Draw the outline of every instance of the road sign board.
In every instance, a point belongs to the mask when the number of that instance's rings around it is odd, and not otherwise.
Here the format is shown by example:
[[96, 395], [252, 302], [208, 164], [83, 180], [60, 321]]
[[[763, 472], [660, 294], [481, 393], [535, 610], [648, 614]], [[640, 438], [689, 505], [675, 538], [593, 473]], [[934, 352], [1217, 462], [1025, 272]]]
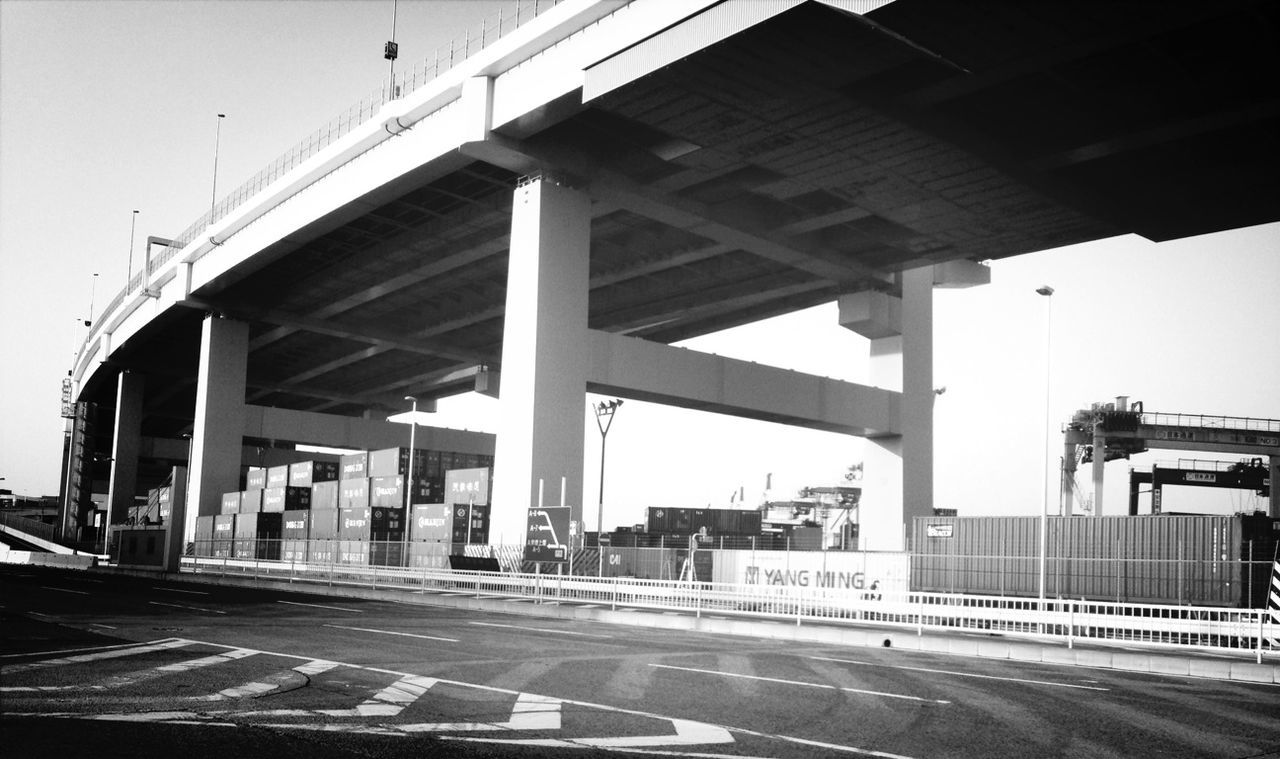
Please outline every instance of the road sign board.
[[525, 560], [541, 562], [568, 562], [568, 546], [571, 508], [567, 507], [551, 507], [528, 509], [526, 540], [524, 552]]

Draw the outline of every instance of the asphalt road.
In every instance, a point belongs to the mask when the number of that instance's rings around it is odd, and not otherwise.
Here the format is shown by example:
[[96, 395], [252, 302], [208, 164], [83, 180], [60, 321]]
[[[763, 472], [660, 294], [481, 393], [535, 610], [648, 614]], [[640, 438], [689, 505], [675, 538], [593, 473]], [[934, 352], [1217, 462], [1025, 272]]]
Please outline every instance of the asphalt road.
[[6, 757], [181, 756], [187, 759], [245, 757], [588, 757], [627, 754], [698, 757], [742, 756], [1013, 757], [1280, 757], [1280, 686], [937, 655], [886, 649], [785, 645], [765, 640], [317, 595], [157, 581], [106, 574], [0, 566], [0, 754]]

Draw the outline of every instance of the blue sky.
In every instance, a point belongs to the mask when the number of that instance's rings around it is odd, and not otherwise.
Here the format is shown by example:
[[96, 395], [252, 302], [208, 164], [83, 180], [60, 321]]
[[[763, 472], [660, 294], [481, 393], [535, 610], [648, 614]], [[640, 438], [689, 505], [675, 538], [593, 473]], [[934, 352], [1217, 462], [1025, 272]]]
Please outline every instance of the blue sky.
[[[216, 113], [227, 113], [220, 136], [218, 187], [229, 191], [334, 116], [380, 86], [388, 71], [381, 47], [390, 34], [392, 2], [235, 2], [72, 2], [5, 0], [0, 3], [0, 334], [5, 366], [0, 403], [0, 477], [18, 494], [56, 493], [62, 435], [58, 386], [85, 331], [80, 323], [124, 286], [132, 209], [140, 209], [136, 238], [176, 236], [209, 207]], [[940, 292], [935, 297], [935, 384], [948, 388], [937, 400], [936, 501], [967, 514], [1033, 514], [1039, 512], [1046, 432], [1045, 300], [1033, 291], [1046, 282], [1054, 287], [1049, 408], [1054, 430], [1078, 408], [1126, 393], [1150, 410], [1280, 419], [1280, 224], [1156, 245], [1132, 236], [995, 262], [990, 287]], [[739, 486], [757, 501], [770, 471], [777, 497], [809, 484], [829, 484], [862, 455], [859, 439], [627, 402], [609, 435], [606, 524], [640, 521], [645, 505], [724, 505]], [[866, 381], [866, 342], [838, 327], [830, 305], [686, 343], [689, 347], [854, 381]], [[411, 65], [511, 3], [400, 0], [398, 14], [399, 68]], [[496, 402], [472, 396], [444, 403], [437, 424], [495, 430]], [[1252, 506], [1243, 494], [1220, 493], [1212, 502], [1174, 490], [1165, 507], [1229, 511]], [[598, 491], [599, 435], [588, 418], [584, 493]], [[1119, 508], [1127, 491], [1127, 466], [1119, 461], [1108, 466], [1108, 504]], [[1177, 459], [1173, 452], [1157, 452], [1134, 462]], [[1055, 435], [1050, 451], [1055, 468], [1061, 442]]]

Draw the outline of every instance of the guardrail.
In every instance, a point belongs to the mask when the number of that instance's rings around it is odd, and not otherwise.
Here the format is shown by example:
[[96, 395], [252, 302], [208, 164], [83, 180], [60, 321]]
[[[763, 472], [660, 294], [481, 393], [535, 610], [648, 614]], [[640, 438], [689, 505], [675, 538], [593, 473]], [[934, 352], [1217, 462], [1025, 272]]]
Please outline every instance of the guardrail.
[[536, 602], [573, 601], [603, 605], [691, 613], [699, 617], [705, 613], [805, 623], [868, 625], [914, 630], [920, 636], [926, 631], [973, 631], [1059, 642], [1072, 647], [1077, 641], [1126, 642], [1173, 649], [1204, 649], [1254, 653], [1257, 661], [1280, 653], [1280, 629], [1263, 610], [1132, 604], [1053, 599], [1041, 602], [1037, 599], [931, 593], [903, 593], [811, 587], [753, 585], [513, 572], [483, 572], [335, 563], [320, 564], [266, 559], [239, 559], [227, 557], [184, 557], [181, 568], [186, 572], [276, 580], [334, 587], [354, 587], [411, 592], [455, 592], [481, 597], [530, 599]]

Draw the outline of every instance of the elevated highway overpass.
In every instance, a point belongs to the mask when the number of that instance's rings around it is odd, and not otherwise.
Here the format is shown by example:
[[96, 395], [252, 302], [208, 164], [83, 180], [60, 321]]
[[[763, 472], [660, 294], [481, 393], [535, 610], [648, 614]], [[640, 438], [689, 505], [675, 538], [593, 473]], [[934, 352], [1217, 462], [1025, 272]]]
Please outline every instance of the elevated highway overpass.
[[[407, 395], [427, 399], [476, 390], [500, 393], [505, 427], [495, 436], [441, 432], [468, 451], [497, 454], [493, 539], [518, 542], [539, 481], [567, 480], [566, 501], [581, 509], [583, 392], [593, 390], [870, 437], [865, 498], [885, 505], [862, 530], [869, 548], [898, 548], [904, 520], [932, 509], [932, 289], [987, 282], [982, 262], [1131, 232], [1158, 241], [1280, 220], [1275, 176], [1280, 165], [1280, 83], [1274, 57], [1280, 8], [1262, 1], [1169, 6], [1043, 3], [974, 8], [932, 2], [566, 0], [540, 4], [476, 53], [400, 83], [396, 98], [316, 134], [288, 161], [253, 179], [180, 236], [148, 245], [148, 265], [93, 326], [74, 368], [75, 398], [94, 432], [75, 439], [66, 490], [70, 501], [102, 479], [113, 503], [126, 503], [175, 459], [191, 459], [191, 513], [216, 513], [219, 493], [237, 489], [245, 442], [378, 446], [391, 435], [377, 423]], [[832, 300], [840, 303], [841, 322], [869, 338], [873, 369], [865, 386], [670, 349], [681, 340]], [[173, 454], [159, 463], [140, 454], [158, 447]], [[63, 524], [85, 519], [72, 503]]]

